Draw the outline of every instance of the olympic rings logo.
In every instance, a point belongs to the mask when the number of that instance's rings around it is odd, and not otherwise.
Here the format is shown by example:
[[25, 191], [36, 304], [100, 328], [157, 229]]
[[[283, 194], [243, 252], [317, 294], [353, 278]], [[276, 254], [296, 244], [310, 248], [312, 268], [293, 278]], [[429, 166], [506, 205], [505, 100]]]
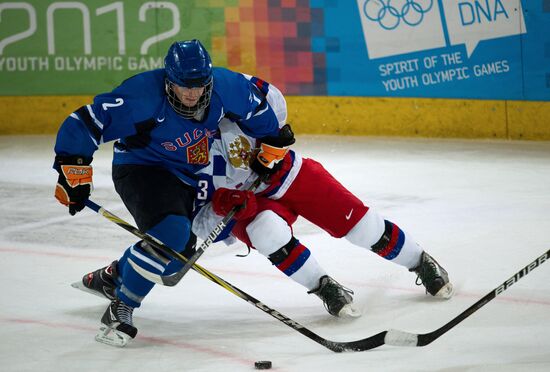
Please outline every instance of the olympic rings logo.
[[[366, 0], [363, 6], [363, 12], [368, 19], [379, 24], [384, 30], [392, 30], [398, 27], [402, 21], [406, 24], [413, 27], [418, 25], [424, 20], [424, 14], [430, 11], [433, 6], [433, 0]], [[400, 9], [397, 8], [401, 5]]]

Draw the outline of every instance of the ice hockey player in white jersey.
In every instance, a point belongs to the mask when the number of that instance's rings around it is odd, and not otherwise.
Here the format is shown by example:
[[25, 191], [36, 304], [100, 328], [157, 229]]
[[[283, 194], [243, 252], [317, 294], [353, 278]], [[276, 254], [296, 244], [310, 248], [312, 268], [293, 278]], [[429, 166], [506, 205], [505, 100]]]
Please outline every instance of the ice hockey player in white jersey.
[[[385, 259], [402, 266], [417, 275], [417, 285], [423, 284], [427, 293], [440, 298], [450, 298], [453, 293], [453, 287], [444, 268], [396, 224], [385, 219], [372, 208], [368, 207], [334, 178], [321, 164], [312, 159], [302, 158], [296, 151], [288, 150], [282, 161], [272, 161], [268, 181], [260, 186], [255, 193], [244, 191], [258, 176], [253, 170], [257, 140], [248, 136], [229, 120], [224, 119], [219, 127], [219, 134], [213, 145], [211, 163], [204, 171], [208, 176], [203, 179], [198, 199], [206, 202], [213, 192], [212, 200], [201, 208], [193, 223], [193, 232], [204, 240], [219, 221], [235, 206], [244, 204], [243, 208], [235, 214], [234, 221], [226, 230], [230, 230], [232, 236], [237, 238], [269, 259], [278, 269], [321, 299], [330, 314], [339, 317], [355, 317], [361, 314], [353, 305], [352, 291], [331, 278], [315, 259], [310, 250], [294, 236], [291, 226], [300, 215], [336, 238], [344, 238], [359, 247], [369, 250]], [[284, 97], [277, 88], [256, 78], [250, 79], [267, 92], [267, 98], [277, 117], [281, 129], [278, 137], [262, 137], [263, 149], [273, 141], [275, 146], [279, 149], [281, 140], [292, 144], [294, 135], [286, 122], [287, 112]]]

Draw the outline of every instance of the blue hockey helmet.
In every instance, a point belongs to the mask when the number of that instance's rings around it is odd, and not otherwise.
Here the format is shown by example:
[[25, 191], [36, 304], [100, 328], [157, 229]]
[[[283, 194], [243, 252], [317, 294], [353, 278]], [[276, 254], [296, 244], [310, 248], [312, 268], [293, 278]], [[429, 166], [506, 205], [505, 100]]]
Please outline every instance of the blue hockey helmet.
[[[175, 42], [171, 45], [165, 58], [166, 86], [166, 92], [171, 105], [177, 113], [185, 118], [201, 120], [204, 113], [209, 104], [212, 91], [213, 82], [212, 71], [212, 63], [209, 54], [199, 40], [192, 40]], [[205, 87], [204, 92], [196, 105], [192, 107], [185, 106], [178, 98], [173, 89], [173, 85], [188, 88], [192, 88]]]

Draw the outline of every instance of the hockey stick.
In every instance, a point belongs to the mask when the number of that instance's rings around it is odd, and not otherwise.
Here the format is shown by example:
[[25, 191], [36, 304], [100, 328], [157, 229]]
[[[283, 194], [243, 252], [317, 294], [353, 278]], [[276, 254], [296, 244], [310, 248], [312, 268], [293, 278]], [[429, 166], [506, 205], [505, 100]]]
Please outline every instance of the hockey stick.
[[[141, 239], [146, 240], [145, 235], [154, 240], [160, 245], [156, 248], [166, 255], [184, 262], [184, 266], [177, 272], [165, 276], [150, 272], [141, 268], [140, 274], [150, 281], [167, 286], [175, 286], [191, 268], [192, 266], [204, 252], [216, 239], [223, 231], [234, 216], [243, 206], [239, 205], [232, 208], [228, 213], [214, 228], [192, 256], [188, 259], [170, 248], [164, 245], [158, 240], [153, 237], [143, 233], [135, 227], [127, 224], [122, 220], [111, 213], [102, 209], [99, 205], [88, 199], [86, 202], [86, 206], [106, 217], [137, 236]], [[268, 175], [264, 175], [257, 178], [246, 190], [254, 192], [261, 183], [265, 181]]]
[[[260, 301], [195, 263], [192, 268], [201, 275], [232, 293], [319, 344], [335, 352], [351, 351], [358, 352], [373, 349], [385, 344], [395, 346], [425, 346], [434, 341], [499, 295], [550, 258], [550, 249], [532, 262], [516, 273], [510, 278], [490, 292], [474, 304], [447, 323], [434, 331], [423, 334], [417, 334], [391, 329], [360, 340], [347, 342], [340, 342], [328, 340], [316, 334], [290, 318], [264, 304]], [[144, 234], [134, 227], [88, 199], [86, 205], [103, 216], [145, 241], [163, 253], [167, 250], [174, 252], [164, 244], [148, 234]], [[149, 272], [142, 269], [131, 260], [127, 261], [141, 274]], [[178, 253], [177, 259], [184, 263], [188, 260], [184, 257]]]
[[[217, 284], [245, 301], [249, 303], [307, 337], [334, 352], [353, 351], [363, 351], [375, 348], [384, 344], [385, 331], [364, 339], [348, 342], [340, 342], [328, 340], [318, 335], [302, 325], [270, 307], [211, 272], [196, 263], [192, 265], [192, 269], [209, 280]], [[89, 208], [143, 240], [159, 251], [166, 254], [174, 255], [177, 260], [185, 264], [187, 260], [184, 256], [171, 249], [158, 240], [151, 236], [142, 232], [138, 229], [105, 209], [89, 199], [86, 204]], [[146, 271], [129, 259], [128, 261], [136, 271], [142, 275], [145, 273], [152, 274], [148, 271]], [[145, 279], [149, 277], [144, 275]]]
[[[215, 240], [222, 232], [240, 209], [244, 207], [243, 204], [232, 208], [229, 212], [215, 227], [210, 233], [206, 239], [197, 249], [195, 253], [189, 258], [183, 268], [172, 274], [164, 276], [160, 275], [157, 279], [157, 275], [152, 273], [153, 274], [152, 281], [167, 286], [175, 286], [191, 268], [196, 261], [201, 257], [204, 252]], [[260, 176], [245, 190], [254, 192], [260, 185], [263, 182], [267, 179], [268, 174]]]
[[384, 338], [384, 343], [389, 345], [398, 346], [424, 346], [429, 344], [441, 336], [485, 305], [532, 271], [550, 258], [550, 249], [532, 262], [516, 273], [511, 277], [464, 311], [447, 323], [439, 328], [431, 332], [423, 334], [416, 334], [392, 329], [388, 330]]

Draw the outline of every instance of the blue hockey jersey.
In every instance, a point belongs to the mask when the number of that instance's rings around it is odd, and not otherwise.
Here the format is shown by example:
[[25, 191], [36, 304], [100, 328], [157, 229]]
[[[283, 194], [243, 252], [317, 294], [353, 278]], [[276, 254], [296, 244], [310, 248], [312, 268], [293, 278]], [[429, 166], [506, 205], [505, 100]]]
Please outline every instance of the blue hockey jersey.
[[70, 115], [63, 123], [58, 133], [55, 148], [56, 155], [78, 155], [91, 158], [100, 144], [115, 140], [113, 164], [141, 164], [162, 166], [170, 170], [188, 184], [196, 187], [196, 180], [193, 175], [208, 164], [210, 159], [209, 151], [220, 122], [226, 116], [238, 124], [245, 133], [257, 138], [278, 133], [279, 125], [275, 114], [260, 88], [243, 75], [223, 68], [213, 68], [213, 90], [209, 109], [201, 122], [180, 117], [171, 107], [164, 92], [165, 76], [164, 68], [138, 74], [126, 80], [110, 93], [101, 94], [95, 97], [93, 103], [82, 107]]

